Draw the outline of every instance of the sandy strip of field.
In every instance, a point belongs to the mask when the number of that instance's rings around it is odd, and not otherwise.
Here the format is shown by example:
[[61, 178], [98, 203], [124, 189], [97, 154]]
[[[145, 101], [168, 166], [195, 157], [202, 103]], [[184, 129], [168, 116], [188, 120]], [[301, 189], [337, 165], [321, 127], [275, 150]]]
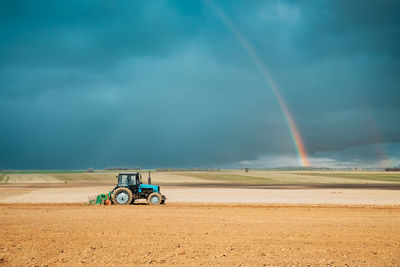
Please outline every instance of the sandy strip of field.
[[[211, 184], [207, 187], [185, 186], [164, 186], [160, 189], [167, 197], [167, 202], [197, 202], [220, 203], [276, 203], [299, 204], [345, 204], [368, 205], [400, 205], [400, 190], [365, 189], [351, 188], [286, 189], [262, 188], [253, 187], [249, 188], [245, 186], [241, 187], [217, 187]], [[4, 185], [0, 186], [0, 203], [68, 203], [85, 202], [88, 200], [88, 196], [108, 192], [113, 189], [112, 185], [103, 185], [99, 186], [88, 184], [48, 184], [41, 186], [36, 184], [28, 185]]]
[[85, 264], [92, 266], [119, 265], [134, 266], [151, 265], [200, 266], [378, 266], [400, 266], [400, 207], [370, 206], [328, 206], [216, 204], [183, 204], [171, 203], [167, 205], [155, 206], [142, 205], [130, 206], [84, 206], [80, 204], [0, 204], [0, 266], [52, 266], [56, 265], [73, 266]]

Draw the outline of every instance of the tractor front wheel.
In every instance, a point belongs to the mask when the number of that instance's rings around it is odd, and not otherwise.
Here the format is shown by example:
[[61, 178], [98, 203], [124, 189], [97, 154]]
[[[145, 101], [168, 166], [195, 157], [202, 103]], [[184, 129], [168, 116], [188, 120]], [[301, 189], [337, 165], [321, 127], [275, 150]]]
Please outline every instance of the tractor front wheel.
[[152, 193], [148, 196], [147, 201], [147, 203], [151, 205], [159, 205], [161, 202], [162, 198], [160, 194], [156, 193]]
[[128, 188], [120, 187], [116, 189], [115, 189], [112, 194], [112, 201], [114, 204], [121, 205], [128, 205], [134, 201], [132, 192]]

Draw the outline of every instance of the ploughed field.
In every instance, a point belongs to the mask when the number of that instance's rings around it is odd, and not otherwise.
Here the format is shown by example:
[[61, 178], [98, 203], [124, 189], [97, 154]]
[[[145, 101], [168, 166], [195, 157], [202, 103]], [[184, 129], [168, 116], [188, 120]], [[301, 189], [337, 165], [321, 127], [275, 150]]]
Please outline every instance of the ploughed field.
[[[160, 264], [188, 266], [211, 265], [240, 266], [286, 265], [333, 265], [400, 266], [400, 174], [387, 172], [292, 171], [257, 171], [225, 170], [201, 172], [152, 172], [152, 183], [161, 185], [161, 192], [167, 196], [167, 205], [148, 206], [143, 203], [127, 206], [84, 206], [88, 196], [111, 191], [116, 183], [115, 172], [102, 172], [87, 173], [80, 171], [21, 171], [0, 173], [0, 266], [71, 265], [85, 264], [92, 265], [113, 265], [122, 264], [130, 266]], [[143, 181], [146, 182], [147, 173], [143, 173]]]
[[400, 265], [400, 206], [383, 206], [295, 205], [169, 203], [161, 206], [134, 205], [128, 206], [85, 206], [81, 204], [0, 204], [0, 266], [24, 266], [64, 264], [68, 266], [79, 264], [101, 265], [124, 264], [131, 266], [157, 264], [171, 264], [199, 266], [221, 265], [230, 266], [297, 265], [341, 265], [396, 266]]
[[[151, 175], [154, 183], [163, 184], [178, 184], [185, 183], [189, 184], [220, 183], [264, 185], [313, 184], [341, 184], [345, 185], [368, 184], [377, 184], [400, 183], [400, 172], [370, 171], [273, 171], [251, 170], [247, 173], [242, 170], [221, 170], [219, 171], [186, 171], [152, 172]], [[0, 172], [0, 184], [19, 183], [115, 183], [117, 171], [96, 171], [92, 173], [88, 173], [84, 171], [62, 171], [41, 170], [37, 171], [6, 171]], [[143, 180], [146, 181], [147, 171], [142, 170]]]

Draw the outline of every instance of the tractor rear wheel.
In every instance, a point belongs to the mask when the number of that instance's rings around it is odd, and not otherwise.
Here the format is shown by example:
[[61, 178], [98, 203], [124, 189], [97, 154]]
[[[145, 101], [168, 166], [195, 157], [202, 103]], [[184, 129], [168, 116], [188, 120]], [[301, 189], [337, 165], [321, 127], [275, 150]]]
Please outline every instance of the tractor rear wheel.
[[112, 194], [112, 201], [114, 204], [121, 205], [128, 205], [133, 202], [134, 198], [133, 199], [133, 195], [130, 189], [124, 187], [120, 187], [116, 189], [115, 189]]
[[152, 193], [148, 196], [147, 201], [147, 203], [151, 205], [159, 205], [161, 202], [162, 198], [160, 194], [158, 193]]

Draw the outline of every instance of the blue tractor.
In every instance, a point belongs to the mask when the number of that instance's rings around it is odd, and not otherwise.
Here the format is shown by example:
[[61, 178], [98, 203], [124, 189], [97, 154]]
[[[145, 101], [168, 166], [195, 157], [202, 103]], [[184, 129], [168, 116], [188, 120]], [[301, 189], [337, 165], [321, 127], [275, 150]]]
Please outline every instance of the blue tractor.
[[148, 204], [153, 205], [165, 204], [166, 197], [160, 193], [160, 187], [156, 185], [151, 185], [151, 181], [150, 172], [149, 173], [148, 184], [142, 183], [142, 175], [138, 172], [122, 172], [117, 176], [118, 180], [118, 183], [111, 193], [111, 200], [112, 204], [121, 205], [126, 205], [133, 204], [135, 200], [140, 199], [146, 199]]

